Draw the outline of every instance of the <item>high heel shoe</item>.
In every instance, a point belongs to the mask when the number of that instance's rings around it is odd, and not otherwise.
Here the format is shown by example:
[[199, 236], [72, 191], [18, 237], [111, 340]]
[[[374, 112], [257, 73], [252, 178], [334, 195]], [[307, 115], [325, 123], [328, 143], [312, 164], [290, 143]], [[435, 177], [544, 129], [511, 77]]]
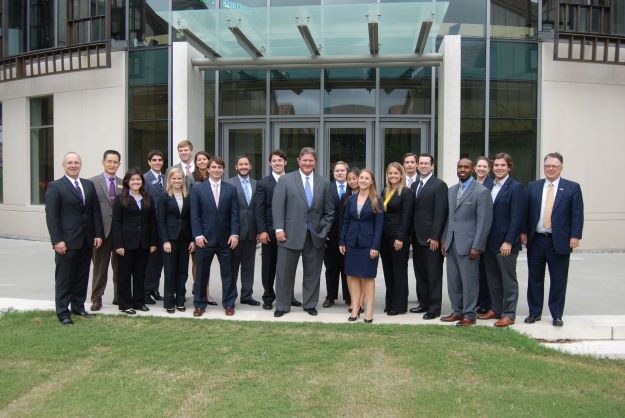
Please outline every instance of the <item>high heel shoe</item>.
[[366, 319], [365, 317], [364, 322], [367, 323], [371, 323], [373, 322], [373, 318], [369, 319]]
[[357, 317], [350, 316], [349, 318], [348, 316], [348, 321], [351, 322], [353, 322], [357, 320], [359, 318]]

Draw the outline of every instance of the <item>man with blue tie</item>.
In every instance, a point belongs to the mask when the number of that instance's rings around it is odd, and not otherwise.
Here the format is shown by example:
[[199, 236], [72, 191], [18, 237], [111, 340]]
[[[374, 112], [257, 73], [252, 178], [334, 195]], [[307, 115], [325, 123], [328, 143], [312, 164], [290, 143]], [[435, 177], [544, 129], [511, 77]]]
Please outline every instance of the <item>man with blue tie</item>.
[[[159, 150], [151, 150], [148, 154], [148, 164], [151, 168], [144, 175], [145, 187], [156, 208], [160, 199], [164, 196], [165, 186], [162, 171], [164, 163], [164, 154]], [[163, 259], [162, 244], [160, 241], [157, 246], [157, 251], [149, 253], [148, 264], [146, 270], [144, 285], [145, 291], [145, 304], [156, 304], [155, 300], [163, 300], [159, 292], [161, 273], [163, 269]]]
[[570, 254], [578, 246], [581, 239], [584, 219], [582, 191], [579, 184], [561, 177], [563, 166], [563, 156], [556, 152], [545, 155], [543, 164], [545, 179], [532, 182], [528, 185], [529, 202], [528, 209], [527, 234], [523, 234], [521, 238], [527, 249], [528, 273], [528, 286], [527, 297], [530, 315], [524, 321], [529, 324], [541, 320], [544, 296], [544, 283], [545, 267], [549, 268], [550, 286], [548, 304], [552, 319], [553, 326], [563, 326], [562, 318], [565, 300]]

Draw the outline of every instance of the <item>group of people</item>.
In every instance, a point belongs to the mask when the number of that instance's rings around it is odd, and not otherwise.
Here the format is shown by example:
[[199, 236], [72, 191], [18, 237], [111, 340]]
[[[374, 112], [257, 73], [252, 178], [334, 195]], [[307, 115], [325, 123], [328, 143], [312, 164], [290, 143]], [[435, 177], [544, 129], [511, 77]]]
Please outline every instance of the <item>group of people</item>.
[[[441, 317], [443, 262], [447, 258], [447, 288], [453, 311], [439, 320], [462, 326], [474, 325], [477, 319], [497, 319], [495, 327], [514, 325], [519, 292], [515, 264], [522, 244], [527, 246], [529, 324], [541, 320], [545, 269], [548, 265], [551, 283], [548, 303], [554, 326], [562, 326], [570, 251], [579, 245], [583, 226], [583, 201], [579, 184], [560, 177], [564, 159], [556, 152], [544, 157], [545, 179], [529, 183], [527, 190], [511, 176], [513, 161], [509, 154], [499, 153], [491, 160], [481, 156], [475, 163], [463, 157], [457, 163], [458, 183], [450, 187], [435, 176], [433, 155], [407, 153], [401, 162], [388, 164], [384, 184], [379, 188], [373, 170], [350, 167], [344, 160], [333, 163], [331, 182], [316, 172], [317, 156], [314, 148], [304, 147], [297, 158], [298, 170], [286, 173], [287, 155], [279, 149], [269, 155], [271, 174], [257, 181], [251, 178], [252, 160], [243, 154], [234, 161], [236, 175], [224, 181], [224, 159], [199, 150], [194, 157], [192, 143], [185, 140], [176, 146], [181, 162], [163, 172], [164, 154], [156, 149], [148, 154], [149, 171], [130, 168], [121, 180], [116, 174], [122, 157], [114, 149], [104, 152], [102, 173], [88, 180], [80, 178], [81, 158], [73, 151], [63, 158], [64, 177], [49, 184], [46, 194], [46, 219], [55, 253], [55, 296], [57, 317], [63, 325], [73, 324], [70, 314], [91, 317], [85, 308], [90, 262], [93, 258], [92, 311], [100, 311], [110, 263], [113, 269], [114, 303], [129, 316], [161, 299], [167, 312], [185, 311], [186, 288], [191, 254], [193, 283], [193, 317], [202, 316], [209, 305], [217, 305], [208, 291], [209, 272], [214, 255], [219, 259], [222, 288], [222, 305], [227, 316], [234, 316], [240, 272], [240, 304], [261, 305], [253, 296], [256, 244], [261, 243], [262, 307], [280, 318], [298, 305], [311, 315], [317, 315], [322, 267], [325, 263], [326, 297], [322, 306], [327, 309], [336, 303], [340, 284], [351, 323], [363, 314], [365, 323], [373, 322], [376, 277], [380, 258], [386, 286], [385, 314], [422, 313], [425, 320]], [[418, 306], [408, 309], [409, 278], [408, 267], [411, 245]], [[295, 274], [301, 257], [303, 267], [302, 302], [294, 297]], [[164, 298], [158, 291], [164, 266]]]

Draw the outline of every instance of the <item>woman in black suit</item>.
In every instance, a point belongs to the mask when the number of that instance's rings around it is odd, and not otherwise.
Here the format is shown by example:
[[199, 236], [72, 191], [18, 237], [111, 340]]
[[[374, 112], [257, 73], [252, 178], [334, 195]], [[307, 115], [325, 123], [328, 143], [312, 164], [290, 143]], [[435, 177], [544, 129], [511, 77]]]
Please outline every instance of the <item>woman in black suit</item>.
[[[479, 279], [479, 287], [478, 302], [476, 312], [479, 314], [486, 314], [490, 309], [491, 303], [490, 294], [488, 288], [486, 274], [486, 270], [483, 257], [480, 257], [479, 264], [479, 270], [480, 274]], [[485, 156], [479, 156], [475, 162], [476, 181], [491, 191], [495, 183], [494, 182], [493, 178], [489, 175], [491, 167], [491, 161]]]
[[414, 198], [410, 189], [406, 187], [405, 172], [401, 164], [393, 162], [388, 165], [386, 172], [386, 186], [382, 194], [384, 209], [384, 224], [381, 248], [381, 257], [386, 287], [385, 308], [386, 313], [391, 316], [406, 313], [408, 301], [408, 263], [410, 242], [409, 240]]
[[112, 233], [114, 248], [118, 256], [118, 294], [119, 310], [131, 315], [136, 313], [135, 308], [145, 312], [149, 310], [145, 304], [144, 297], [144, 278], [149, 254], [156, 251], [157, 234], [156, 223], [156, 214], [154, 203], [150, 198], [144, 186], [144, 178], [140, 170], [132, 167], [124, 176], [121, 196], [115, 202], [112, 221]]
[[190, 216], [190, 200], [186, 189], [183, 172], [180, 168], [174, 167], [167, 172], [165, 197], [159, 201], [157, 210], [158, 228], [158, 234], [163, 243], [165, 282], [164, 307], [168, 313], [173, 314], [177, 308], [181, 312], [185, 311], [185, 303], [186, 283], [188, 276], [189, 253], [194, 253], [195, 246], [191, 231]]

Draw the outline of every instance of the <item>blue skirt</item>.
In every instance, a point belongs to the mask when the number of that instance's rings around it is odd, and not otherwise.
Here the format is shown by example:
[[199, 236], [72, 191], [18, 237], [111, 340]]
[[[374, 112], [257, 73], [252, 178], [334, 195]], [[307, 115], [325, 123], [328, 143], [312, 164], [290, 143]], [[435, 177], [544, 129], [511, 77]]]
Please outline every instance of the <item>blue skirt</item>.
[[359, 278], [367, 278], [374, 279], [377, 274], [379, 256], [373, 259], [370, 256], [370, 248], [353, 248], [348, 246], [346, 247], [345, 262], [345, 272], [347, 275]]

